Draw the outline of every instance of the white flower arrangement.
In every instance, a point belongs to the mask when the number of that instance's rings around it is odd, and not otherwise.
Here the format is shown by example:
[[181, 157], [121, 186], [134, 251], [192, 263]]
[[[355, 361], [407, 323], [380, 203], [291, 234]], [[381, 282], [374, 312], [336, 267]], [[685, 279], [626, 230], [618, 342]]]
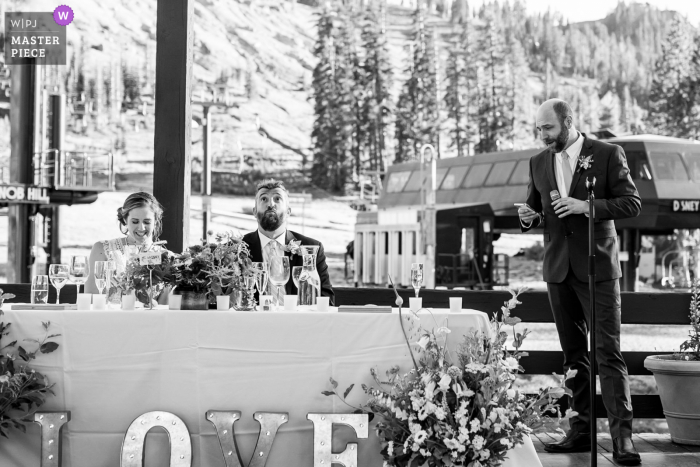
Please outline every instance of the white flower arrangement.
[[[489, 467], [500, 465], [505, 458], [508, 450], [523, 442], [523, 438], [535, 430], [560, 431], [559, 423], [575, 414], [570, 410], [562, 417], [556, 402], [559, 397], [572, 394], [563, 384], [576, 373], [571, 371], [555, 388], [540, 389], [538, 395], [526, 396], [513, 385], [517, 375], [522, 369], [518, 360], [527, 354], [519, 350], [528, 332], [518, 333], [514, 330], [520, 319], [510, 315], [524, 289], [511, 290], [512, 297], [492, 319], [492, 336], [476, 332], [467, 335], [453, 357], [445, 345], [450, 330], [443, 326], [430, 331], [419, 329], [420, 339], [409, 348], [415, 367], [402, 375], [397, 365], [386, 372], [387, 381], [380, 381], [375, 369], [370, 370], [377, 387], [361, 386], [370, 399], [357, 410], [379, 417], [375, 430], [381, 441], [384, 466], [403, 466], [426, 465], [432, 467], [452, 466]], [[336, 391], [337, 383], [331, 378], [333, 389], [322, 394], [338, 396], [344, 402], [354, 385], [350, 386], [342, 395]], [[507, 328], [512, 328], [514, 351], [506, 350]], [[413, 353], [414, 348], [421, 357], [418, 363]]]

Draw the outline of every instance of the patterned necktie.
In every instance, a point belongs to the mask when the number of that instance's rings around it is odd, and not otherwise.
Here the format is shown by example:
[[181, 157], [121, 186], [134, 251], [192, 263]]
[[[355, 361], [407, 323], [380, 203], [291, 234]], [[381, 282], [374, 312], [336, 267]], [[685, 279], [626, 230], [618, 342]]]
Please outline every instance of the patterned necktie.
[[562, 167], [563, 171], [564, 183], [566, 191], [562, 194], [562, 198], [569, 195], [573, 175], [569, 159], [569, 156], [566, 151], [562, 151]]
[[[271, 264], [270, 259], [274, 256], [283, 256], [283, 253], [278, 242], [272, 240], [267, 243], [263, 250], [264, 258], [268, 265]], [[278, 305], [283, 305], [284, 302], [285, 288], [284, 286], [280, 286], [278, 294], [278, 287], [274, 285], [268, 280], [268, 294], [273, 296], [275, 300]]]

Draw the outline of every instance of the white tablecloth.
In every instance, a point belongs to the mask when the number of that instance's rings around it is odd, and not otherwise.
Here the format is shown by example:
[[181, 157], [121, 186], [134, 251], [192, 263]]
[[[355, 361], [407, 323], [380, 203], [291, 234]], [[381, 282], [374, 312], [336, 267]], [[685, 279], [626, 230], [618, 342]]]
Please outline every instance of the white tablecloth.
[[[206, 410], [240, 410], [243, 418], [234, 424], [238, 445], [245, 463], [250, 459], [260, 427], [252, 418], [254, 411], [289, 412], [289, 422], [280, 427], [267, 466], [313, 466], [312, 424], [305, 416], [310, 412], [352, 412], [336, 398], [322, 396], [321, 391], [329, 389], [329, 376], [337, 380], [341, 390], [353, 383], [357, 384], [349, 399], [354, 405], [366, 400], [359, 383], [374, 384], [368, 371], [375, 366], [380, 374], [397, 363], [405, 372], [411, 365], [397, 315], [356, 313], [259, 313], [155, 310], [115, 311], [7, 311], [2, 320], [11, 322], [14, 333], [26, 338], [43, 336], [41, 321], [51, 321], [51, 331], [59, 334], [60, 348], [55, 353], [41, 356], [32, 364], [56, 383], [55, 393], [41, 410], [71, 410], [71, 420], [63, 430], [63, 467], [117, 467], [122, 441], [129, 424], [142, 413], [158, 410], [172, 412], [183, 419], [191, 435], [194, 467], [225, 467], [214, 427], [204, 417]], [[13, 431], [10, 441], [0, 441], [0, 466], [5, 467], [39, 466], [40, 437], [38, 425], [33, 425], [26, 435]], [[488, 317], [483, 313], [471, 310], [451, 314], [437, 309], [434, 316], [440, 326], [449, 318], [449, 347], [455, 346], [470, 329], [488, 330]], [[168, 466], [168, 438], [162, 430], [152, 431], [146, 444], [146, 466]], [[374, 429], [367, 440], [358, 440], [360, 466], [382, 466]], [[540, 466], [531, 444], [515, 451], [511, 466]], [[339, 428], [334, 436], [334, 450], [339, 451], [356, 437], [348, 428]], [[421, 323], [427, 328], [435, 325], [430, 314], [421, 313]]]

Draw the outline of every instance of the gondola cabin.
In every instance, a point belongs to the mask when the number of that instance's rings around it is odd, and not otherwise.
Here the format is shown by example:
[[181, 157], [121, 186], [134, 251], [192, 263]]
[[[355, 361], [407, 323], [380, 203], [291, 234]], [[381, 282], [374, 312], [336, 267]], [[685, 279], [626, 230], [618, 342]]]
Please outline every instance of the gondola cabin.
[[[417, 162], [392, 165], [387, 171], [376, 211], [358, 213], [354, 244], [355, 282], [363, 285], [388, 283], [388, 274], [401, 285], [410, 286], [410, 270], [412, 262], [424, 262], [426, 273], [423, 284], [429, 287], [436, 286], [486, 288], [505, 282], [495, 270], [492, 242], [503, 233], [516, 233], [520, 231], [515, 203], [525, 200], [529, 174], [529, 159], [543, 149], [525, 150], [482, 154], [471, 157], [441, 159], [423, 166]], [[617, 221], [623, 270], [622, 290], [634, 290], [642, 235], [669, 235], [676, 229], [700, 229], [700, 142], [650, 135], [638, 135], [612, 138], [605, 141], [622, 146], [626, 154], [631, 174], [642, 199], [642, 213], [636, 218]]]

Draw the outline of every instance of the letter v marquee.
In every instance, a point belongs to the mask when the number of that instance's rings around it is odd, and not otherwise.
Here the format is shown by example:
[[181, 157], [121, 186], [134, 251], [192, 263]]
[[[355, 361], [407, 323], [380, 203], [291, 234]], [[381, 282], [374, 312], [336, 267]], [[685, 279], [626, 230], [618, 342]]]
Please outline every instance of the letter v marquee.
[[[235, 422], [241, 418], [241, 411], [217, 411], [211, 410], [206, 413], [206, 418], [216, 429], [225, 462], [227, 467], [240, 467], [244, 465], [237, 448], [233, 426]], [[254, 418], [261, 426], [257, 443], [250, 461], [246, 467], [265, 467], [273, 443], [279, 427], [288, 421], [288, 413], [255, 412]]]

